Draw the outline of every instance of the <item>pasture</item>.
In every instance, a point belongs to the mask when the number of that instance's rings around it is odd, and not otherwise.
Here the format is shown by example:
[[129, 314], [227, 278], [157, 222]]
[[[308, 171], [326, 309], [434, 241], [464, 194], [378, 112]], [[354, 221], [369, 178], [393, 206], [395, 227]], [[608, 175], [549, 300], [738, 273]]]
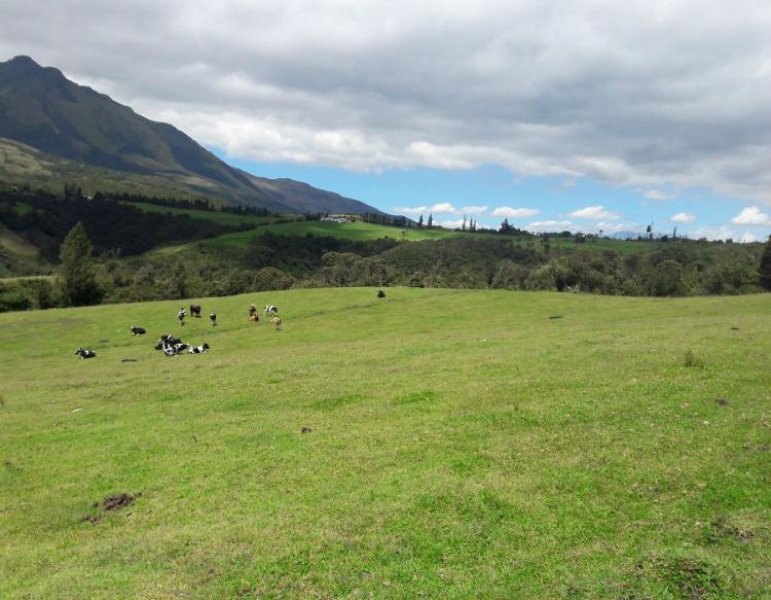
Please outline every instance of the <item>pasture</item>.
[[[382, 300], [371, 287], [281, 291], [220, 298], [0, 314], [0, 598], [607, 598], [633, 600], [661, 598], [768, 598], [771, 585], [771, 295], [669, 299], [588, 296], [572, 294], [389, 288]], [[207, 354], [167, 357], [152, 348], [162, 332], [212, 347]], [[251, 304], [278, 304], [284, 330], [246, 321]], [[177, 323], [176, 310], [193, 302], [203, 305], [204, 318]], [[83, 361], [72, 353], [78, 346], [96, 351], [98, 357]], [[146, 327], [146, 336], [131, 336], [130, 325]], [[215, 328], [205, 316], [214, 310], [219, 318]]]

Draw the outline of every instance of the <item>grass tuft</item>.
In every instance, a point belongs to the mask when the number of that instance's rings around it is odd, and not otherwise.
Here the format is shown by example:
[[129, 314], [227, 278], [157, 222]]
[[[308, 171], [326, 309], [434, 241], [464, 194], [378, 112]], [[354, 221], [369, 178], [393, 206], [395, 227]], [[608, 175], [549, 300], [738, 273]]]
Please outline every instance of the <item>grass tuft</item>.
[[705, 369], [705, 363], [703, 359], [697, 355], [689, 348], [684, 354], [683, 365], [688, 368]]

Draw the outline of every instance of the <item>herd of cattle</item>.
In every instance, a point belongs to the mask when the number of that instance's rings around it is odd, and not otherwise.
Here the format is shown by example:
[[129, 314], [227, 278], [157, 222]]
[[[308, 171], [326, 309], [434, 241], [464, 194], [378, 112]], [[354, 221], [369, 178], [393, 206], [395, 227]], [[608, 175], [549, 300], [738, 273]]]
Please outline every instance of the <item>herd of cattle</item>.
[[[196, 346], [183, 342], [181, 338], [166, 334], [162, 334], [153, 349], [163, 352], [167, 356], [175, 356], [186, 353], [191, 354], [201, 354], [207, 352], [211, 346], [206, 343]], [[278, 307], [274, 305], [265, 305], [264, 310], [265, 315], [272, 315], [271, 321], [277, 331], [281, 329], [282, 320], [278, 315]], [[78, 347], [74, 353], [82, 359], [96, 358], [96, 352], [92, 350]], [[249, 308], [249, 321], [259, 322], [256, 305], [251, 304]], [[189, 312], [192, 317], [201, 318], [201, 305], [191, 305], [189, 307]], [[133, 325], [129, 329], [134, 336], [147, 334], [146, 328]], [[187, 312], [185, 308], [181, 307], [177, 314], [178, 323], [183, 327]], [[208, 316], [213, 327], [217, 325], [217, 314], [213, 312]]]

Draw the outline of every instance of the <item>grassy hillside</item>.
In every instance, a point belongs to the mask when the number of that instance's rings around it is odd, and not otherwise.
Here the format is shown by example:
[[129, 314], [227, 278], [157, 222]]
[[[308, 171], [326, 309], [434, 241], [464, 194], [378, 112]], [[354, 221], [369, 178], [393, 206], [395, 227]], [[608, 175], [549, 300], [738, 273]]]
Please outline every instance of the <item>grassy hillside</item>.
[[56, 193], [61, 193], [65, 181], [76, 185], [90, 196], [99, 191], [106, 194], [127, 192], [160, 197], [170, 196], [193, 199], [201, 197], [201, 190], [194, 187], [195, 182], [170, 175], [150, 174], [143, 174], [104, 168], [90, 165], [78, 161], [52, 156], [20, 142], [0, 137], [0, 178], [4, 185], [23, 185]]
[[[176, 324], [178, 301], [0, 314], [0, 343], [8, 350], [0, 364], [0, 565], [0, 597], [146, 598], [413, 597], [472, 598], [767, 598], [771, 583], [771, 487], [769, 477], [771, 374], [768, 369], [771, 322], [767, 296], [665, 300], [556, 294], [392, 288], [379, 300], [373, 288], [292, 290], [203, 300], [203, 312], [217, 311], [221, 324], [214, 329], [205, 318]], [[195, 344], [209, 342], [211, 353], [167, 358], [151, 348], [161, 332], [172, 332]], [[249, 303], [280, 305], [284, 331], [245, 320]], [[80, 360], [72, 354], [77, 345], [97, 350], [97, 359]], [[132, 337], [127, 328], [134, 323], [148, 328], [147, 337]]]
[[[491, 235], [480, 232], [467, 232], [444, 229], [423, 229], [412, 228], [405, 230], [395, 227], [359, 221], [347, 223], [333, 223], [299, 218], [292, 222], [272, 223], [273, 217], [259, 218], [225, 213], [184, 209], [172, 209], [167, 207], [131, 202], [132, 205], [150, 212], [184, 214], [197, 219], [208, 220], [225, 224], [235, 224], [259, 222], [254, 229], [223, 235], [206, 241], [205, 245], [221, 249], [234, 248], [243, 248], [255, 236], [267, 231], [282, 235], [303, 237], [308, 234], [319, 236], [327, 236], [355, 240], [374, 240], [388, 237], [399, 240], [410, 241], [438, 240], [456, 238], [479, 239], [489, 239]], [[658, 241], [644, 242], [608, 239], [591, 240], [579, 245], [574, 243], [573, 238], [551, 237], [549, 241], [552, 248], [571, 250], [584, 250], [600, 253], [610, 250], [625, 255], [647, 252], [665, 247], [667, 243]], [[524, 244], [529, 242], [534, 244], [536, 248], [542, 249], [543, 244], [540, 238], [526, 235], [512, 235], [508, 239]]]
[[273, 224], [259, 227], [253, 230], [224, 235], [205, 242], [216, 247], [243, 247], [255, 236], [267, 230], [279, 235], [296, 236], [304, 236], [308, 234], [319, 236], [328, 236], [354, 240], [374, 240], [389, 237], [396, 239], [410, 241], [419, 241], [429, 239], [444, 239], [452, 237], [469, 236], [473, 234], [442, 230], [409, 229], [404, 236], [400, 228], [362, 222], [336, 223], [303, 220], [294, 222]]

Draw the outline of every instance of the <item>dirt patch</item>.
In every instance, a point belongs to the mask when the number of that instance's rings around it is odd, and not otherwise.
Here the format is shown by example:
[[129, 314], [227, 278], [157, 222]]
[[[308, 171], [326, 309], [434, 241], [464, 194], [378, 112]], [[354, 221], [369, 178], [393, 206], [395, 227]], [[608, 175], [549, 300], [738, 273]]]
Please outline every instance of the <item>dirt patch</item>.
[[715, 401], [718, 405], [723, 406], [727, 406], [729, 403], [727, 399], [723, 398], [717, 398]]
[[704, 542], [710, 544], [714, 544], [724, 540], [733, 540], [745, 544], [752, 542], [756, 534], [754, 530], [749, 524], [732, 521], [725, 517], [718, 517], [705, 527], [702, 536]]
[[723, 581], [718, 570], [711, 564], [694, 557], [654, 557], [638, 562], [635, 566], [635, 583], [640, 589], [641, 595], [633, 594], [631, 598], [644, 597], [650, 597], [646, 592], [654, 591], [647, 586], [652, 583], [655, 589], [659, 594], [662, 588], [668, 593], [668, 597], [680, 598], [692, 600], [711, 600], [726, 597]]
[[93, 507], [99, 507], [106, 511], [117, 511], [133, 504], [136, 499], [141, 496], [141, 493], [133, 494], [122, 493], [117, 495], [107, 496], [100, 502], [94, 503]]
[[94, 525], [98, 524], [102, 518], [98, 515], [86, 515], [81, 518], [81, 522], [88, 522]]

